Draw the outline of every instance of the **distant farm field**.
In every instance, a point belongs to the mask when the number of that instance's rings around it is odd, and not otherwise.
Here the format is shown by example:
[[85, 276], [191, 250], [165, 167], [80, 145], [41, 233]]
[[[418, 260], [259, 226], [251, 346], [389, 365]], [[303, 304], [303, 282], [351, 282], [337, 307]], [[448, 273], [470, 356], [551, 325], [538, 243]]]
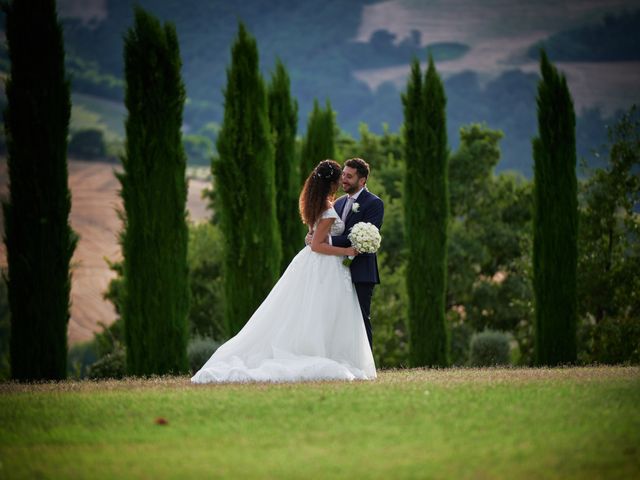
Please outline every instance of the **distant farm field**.
[[[76, 250], [72, 259], [72, 294], [71, 317], [68, 328], [70, 344], [91, 340], [95, 332], [101, 330], [99, 323], [110, 324], [115, 320], [116, 314], [112, 304], [104, 299], [103, 295], [115, 273], [110, 270], [105, 259], [112, 261], [119, 260], [121, 256], [118, 235], [122, 227], [116, 212], [121, 206], [121, 200], [118, 193], [120, 186], [113, 173], [119, 166], [115, 164], [77, 160], [69, 160], [69, 185], [72, 195], [71, 225], [80, 237]], [[189, 179], [188, 207], [191, 220], [196, 221], [207, 219], [210, 215], [206, 207], [206, 200], [201, 198], [202, 191], [210, 185], [208, 181], [199, 179]], [[6, 158], [0, 161], [0, 196], [5, 199], [8, 194], [8, 176]], [[6, 248], [4, 242], [0, 242], [0, 266], [6, 266]], [[4, 229], [4, 223], [0, 220], [0, 234]]]

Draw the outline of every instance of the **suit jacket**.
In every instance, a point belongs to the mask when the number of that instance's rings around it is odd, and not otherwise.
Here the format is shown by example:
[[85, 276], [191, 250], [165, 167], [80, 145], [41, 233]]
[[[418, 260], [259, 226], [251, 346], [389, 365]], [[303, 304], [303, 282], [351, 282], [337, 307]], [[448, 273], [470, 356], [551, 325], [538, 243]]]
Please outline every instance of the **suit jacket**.
[[[366, 222], [374, 224], [379, 230], [381, 229], [384, 215], [384, 205], [381, 199], [370, 192], [365, 188], [360, 194], [355, 202], [359, 204], [358, 212], [350, 211], [347, 216], [345, 222], [345, 230], [343, 235], [336, 236], [332, 236], [332, 245], [342, 247], [350, 247], [351, 243], [347, 237], [350, 231], [355, 224], [361, 222]], [[376, 284], [380, 283], [376, 254], [363, 253], [356, 256], [350, 266], [352, 281], [355, 283], [372, 283]], [[334, 208], [341, 217], [348, 197], [344, 195], [335, 202]]]

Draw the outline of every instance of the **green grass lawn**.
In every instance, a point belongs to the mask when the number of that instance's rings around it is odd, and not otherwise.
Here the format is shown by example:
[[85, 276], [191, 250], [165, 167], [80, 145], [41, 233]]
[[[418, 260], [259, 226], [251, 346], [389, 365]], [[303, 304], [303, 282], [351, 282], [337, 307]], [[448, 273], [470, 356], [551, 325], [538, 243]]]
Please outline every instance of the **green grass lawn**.
[[[0, 384], [0, 478], [377, 478], [384, 479], [407, 478], [558, 478], [640, 478], [640, 367], [602, 367], [566, 369], [469, 369], [382, 371], [377, 381], [348, 383], [324, 382], [295, 384], [191, 385], [187, 376], [96, 382], [68, 382], [25, 385], [10, 383]], [[157, 424], [158, 417], [167, 420], [166, 426]]]

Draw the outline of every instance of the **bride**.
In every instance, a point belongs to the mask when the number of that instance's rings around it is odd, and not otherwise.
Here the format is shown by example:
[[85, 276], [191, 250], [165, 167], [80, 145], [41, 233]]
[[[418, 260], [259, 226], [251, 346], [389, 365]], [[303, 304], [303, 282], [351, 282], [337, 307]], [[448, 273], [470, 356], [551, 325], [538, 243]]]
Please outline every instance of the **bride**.
[[331, 204], [337, 190], [341, 176], [341, 167], [334, 160], [324, 160], [311, 172], [304, 185], [299, 201], [301, 218], [313, 233], [311, 244], [298, 253], [269, 294], [239, 333], [220, 347], [191, 379], [193, 383], [266, 381], [283, 382], [318, 380], [376, 379], [376, 369], [367, 338], [361, 311], [348, 268], [342, 264], [343, 257], [357, 254], [356, 249], [332, 246], [330, 236], [343, 234], [344, 224]]

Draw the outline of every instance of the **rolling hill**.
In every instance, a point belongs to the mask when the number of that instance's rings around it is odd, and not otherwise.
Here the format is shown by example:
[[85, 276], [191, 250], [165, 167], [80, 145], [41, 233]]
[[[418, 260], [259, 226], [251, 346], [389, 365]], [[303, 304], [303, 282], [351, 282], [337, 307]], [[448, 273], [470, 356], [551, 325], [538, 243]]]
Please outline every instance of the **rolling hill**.
[[[94, 333], [101, 330], [99, 323], [110, 324], [116, 319], [116, 314], [111, 303], [102, 298], [109, 282], [115, 275], [109, 268], [105, 260], [115, 261], [121, 258], [118, 234], [121, 229], [121, 224], [116, 212], [121, 206], [121, 200], [118, 194], [119, 184], [113, 173], [114, 165], [109, 163], [69, 160], [69, 185], [72, 195], [72, 209], [70, 221], [73, 229], [79, 234], [80, 238], [72, 259], [72, 296], [71, 316], [68, 328], [69, 341], [71, 344], [92, 339]], [[211, 185], [205, 180], [189, 179], [188, 207], [191, 220], [196, 222], [207, 219], [210, 215], [206, 207], [206, 201], [201, 198], [201, 192]], [[6, 160], [0, 161], [0, 198], [7, 198], [8, 176]], [[3, 241], [0, 245], [0, 266], [6, 267], [6, 248]], [[4, 225], [0, 213], [0, 233], [3, 233]]]

